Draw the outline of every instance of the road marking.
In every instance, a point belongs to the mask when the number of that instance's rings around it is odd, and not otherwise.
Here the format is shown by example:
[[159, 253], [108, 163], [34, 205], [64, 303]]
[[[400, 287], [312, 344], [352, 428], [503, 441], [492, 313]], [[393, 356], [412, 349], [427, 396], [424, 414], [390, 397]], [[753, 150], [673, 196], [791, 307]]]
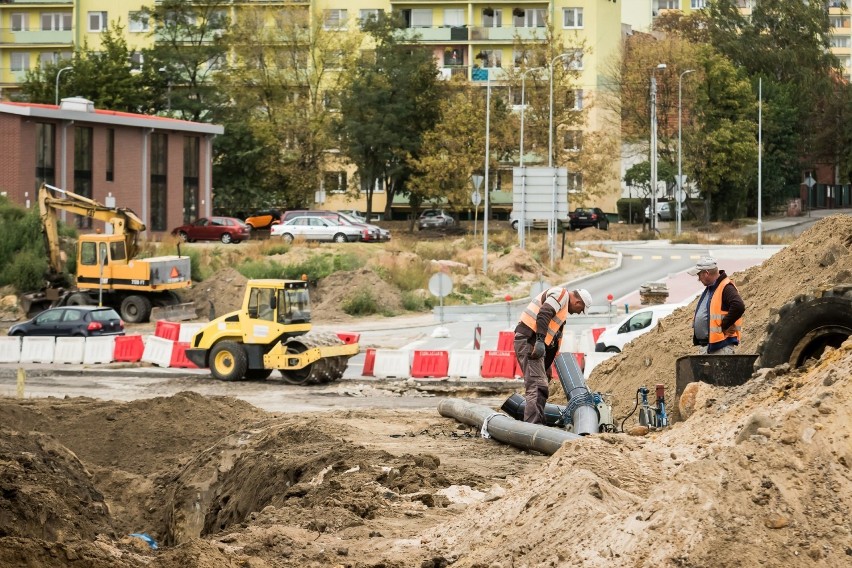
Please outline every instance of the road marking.
[[662, 260], [663, 257], [658, 255], [655, 255], [650, 258], [653, 260]]
[[633, 261], [634, 260], [642, 260], [643, 258], [643, 256], [635, 255], [631, 257]]
[[681, 256], [679, 255], [673, 255], [669, 257], [671, 258], [669, 259], [674, 260], [680, 260], [681, 258]]

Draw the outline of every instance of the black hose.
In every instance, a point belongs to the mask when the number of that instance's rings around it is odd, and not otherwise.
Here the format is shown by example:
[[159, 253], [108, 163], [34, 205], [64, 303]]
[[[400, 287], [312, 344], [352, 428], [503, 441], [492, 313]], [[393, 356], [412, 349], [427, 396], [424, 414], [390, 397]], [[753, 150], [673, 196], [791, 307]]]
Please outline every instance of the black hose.
[[634, 407], [629, 414], [624, 417], [621, 423], [621, 433], [625, 433], [623, 427], [626, 420], [631, 417], [638, 407], [639, 401], [639, 397], [641, 390], [641, 388], [636, 391], [635, 403]]

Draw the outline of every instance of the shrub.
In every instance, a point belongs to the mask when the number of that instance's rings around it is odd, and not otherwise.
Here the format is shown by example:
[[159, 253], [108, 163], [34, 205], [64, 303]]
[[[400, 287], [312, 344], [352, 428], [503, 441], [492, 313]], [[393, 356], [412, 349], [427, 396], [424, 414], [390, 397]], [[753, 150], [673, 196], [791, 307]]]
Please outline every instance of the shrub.
[[20, 292], [39, 290], [43, 288], [45, 284], [45, 278], [48, 268], [48, 263], [45, 257], [31, 250], [25, 250], [16, 254], [8, 264], [3, 272], [2, 280], [7, 283], [11, 284]]
[[412, 292], [404, 292], [401, 297], [401, 302], [404, 309], [408, 311], [417, 311], [415, 312], [426, 311], [432, 308], [428, 299], [424, 299], [422, 296]]
[[380, 312], [379, 304], [372, 292], [369, 288], [359, 288], [355, 293], [345, 300], [342, 304], [342, 308], [345, 313], [353, 316], [370, 315], [375, 314]]

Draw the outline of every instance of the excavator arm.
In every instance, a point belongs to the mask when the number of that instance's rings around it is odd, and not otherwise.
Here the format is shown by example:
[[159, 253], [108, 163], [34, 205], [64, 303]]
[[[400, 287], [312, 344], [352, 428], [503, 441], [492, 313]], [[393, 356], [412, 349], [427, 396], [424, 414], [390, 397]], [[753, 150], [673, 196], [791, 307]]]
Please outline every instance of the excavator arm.
[[38, 192], [39, 209], [49, 258], [50, 268], [54, 274], [62, 274], [63, 266], [60, 253], [57, 211], [65, 211], [109, 223], [113, 228], [113, 233], [124, 237], [128, 258], [134, 258], [139, 250], [137, 241], [138, 235], [146, 229], [144, 222], [131, 210], [127, 208], [108, 207], [84, 196], [43, 183]]

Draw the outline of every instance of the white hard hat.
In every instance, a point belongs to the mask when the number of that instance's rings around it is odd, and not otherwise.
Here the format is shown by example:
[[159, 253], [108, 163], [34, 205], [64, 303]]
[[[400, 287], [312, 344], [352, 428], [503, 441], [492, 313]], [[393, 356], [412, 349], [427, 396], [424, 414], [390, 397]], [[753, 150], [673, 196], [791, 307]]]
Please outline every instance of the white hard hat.
[[593, 301], [591, 295], [589, 291], [585, 289], [577, 289], [575, 291], [583, 302], [584, 304], [584, 308], [582, 313], [586, 313], [586, 310], [591, 307]]

